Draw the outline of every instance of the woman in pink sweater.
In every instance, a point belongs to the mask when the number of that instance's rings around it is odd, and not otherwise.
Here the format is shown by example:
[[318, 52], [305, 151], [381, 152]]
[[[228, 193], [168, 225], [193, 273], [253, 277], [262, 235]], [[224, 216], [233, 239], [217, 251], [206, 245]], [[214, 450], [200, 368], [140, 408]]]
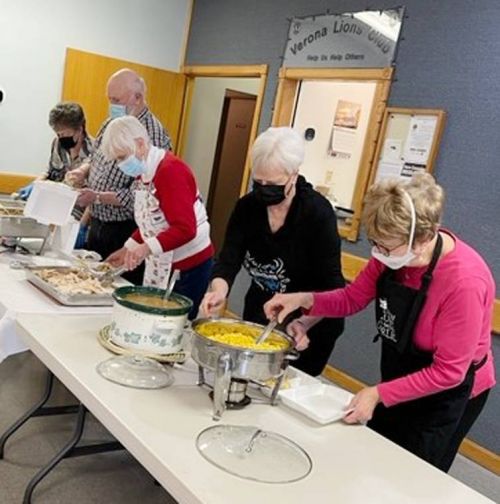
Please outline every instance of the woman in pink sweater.
[[[477, 252], [450, 232], [440, 227], [444, 197], [443, 190], [429, 174], [415, 176], [409, 183], [393, 180], [386, 180], [372, 186], [364, 201], [363, 222], [372, 245], [372, 257], [353, 283], [342, 289], [317, 293], [277, 294], [263, 307], [269, 319], [277, 315], [280, 322], [292, 311], [300, 307], [310, 316], [344, 317], [359, 312], [375, 299], [376, 311], [377, 339], [382, 342], [381, 382], [377, 385], [364, 388], [353, 399], [344, 420], [348, 423], [367, 422], [371, 428], [444, 471], [448, 471], [463, 439], [483, 408], [490, 390], [495, 384], [494, 364], [491, 349], [491, 324], [495, 292], [494, 280], [487, 265]], [[299, 321], [289, 325], [288, 330], [295, 337], [298, 349], [307, 347], [307, 327]]]

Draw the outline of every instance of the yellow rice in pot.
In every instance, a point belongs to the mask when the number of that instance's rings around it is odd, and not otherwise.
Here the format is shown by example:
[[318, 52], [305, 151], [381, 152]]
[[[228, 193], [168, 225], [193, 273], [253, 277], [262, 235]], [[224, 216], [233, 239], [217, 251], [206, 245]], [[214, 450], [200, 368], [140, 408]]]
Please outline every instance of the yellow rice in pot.
[[245, 324], [233, 323], [207, 322], [197, 327], [196, 330], [199, 334], [217, 342], [232, 346], [251, 350], [266, 351], [278, 351], [287, 348], [288, 342], [275, 333], [271, 333], [263, 343], [257, 345], [255, 342], [256, 338], [262, 333], [263, 329], [246, 326]]

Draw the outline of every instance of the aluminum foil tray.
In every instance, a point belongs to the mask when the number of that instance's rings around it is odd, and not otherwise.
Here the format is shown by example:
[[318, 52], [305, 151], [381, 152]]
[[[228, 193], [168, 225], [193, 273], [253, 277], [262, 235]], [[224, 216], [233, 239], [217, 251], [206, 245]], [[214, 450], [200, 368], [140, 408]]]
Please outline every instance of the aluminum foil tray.
[[[62, 292], [36, 274], [36, 272], [28, 270], [26, 273], [27, 280], [48, 295], [63, 305], [70, 306], [113, 306], [112, 289], [109, 294], [70, 294]], [[118, 278], [113, 284], [113, 288], [129, 285], [131, 284], [124, 279]]]

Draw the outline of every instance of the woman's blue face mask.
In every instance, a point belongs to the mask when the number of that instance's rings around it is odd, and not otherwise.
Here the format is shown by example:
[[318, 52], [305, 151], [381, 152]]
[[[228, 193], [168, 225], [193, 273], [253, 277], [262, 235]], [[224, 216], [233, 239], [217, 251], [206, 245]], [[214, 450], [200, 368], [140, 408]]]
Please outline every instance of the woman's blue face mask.
[[133, 154], [124, 160], [120, 162], [118, 162], [118, 166], [121, 171], [126, 175], [134, 178], [138, 177], [146, 172], [146, 165], [144, 161], [139, 159]]

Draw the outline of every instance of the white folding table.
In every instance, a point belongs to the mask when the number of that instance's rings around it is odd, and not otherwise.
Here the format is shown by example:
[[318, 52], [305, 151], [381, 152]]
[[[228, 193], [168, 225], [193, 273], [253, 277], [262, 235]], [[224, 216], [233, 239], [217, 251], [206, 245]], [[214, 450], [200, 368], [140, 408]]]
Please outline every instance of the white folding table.
[[197, 368], [192, 361], [174, 369], [175, 383], [171, 387], [158, 390], [141, 390], [124, 387], [105, 380], [96, 371], [96, 365], [111, 355], [96, 341], [97, 333], [110, 319], [104, 315], [58, 315], [57, 319], [45, 314], [20, 314], [17, 318], [17, 331], [29, 348], [47, 367], [151, 474], [181, 504], [272, 503], [303, 504], [307, 502], [338, 502], [354, 504], [477, 504], [491, 502], [490, 500], [395, 445], [364, 426], [348, 426], [341, 422], [320, 426], [282, 405], [274, 406], [253, 403], [241, 411], [225, 411], [220, 423], [254, 426], [279, 433], [298, 443], [310, 456], [313, 462], [312, 472], [304, 479], [291, 484], [266, 484], [239, 478], [225, 472], [210, 464], [198, 453], [195, 443], [197, 435], [212, 424], [212, 406], [206, 389], [196, 386]]

